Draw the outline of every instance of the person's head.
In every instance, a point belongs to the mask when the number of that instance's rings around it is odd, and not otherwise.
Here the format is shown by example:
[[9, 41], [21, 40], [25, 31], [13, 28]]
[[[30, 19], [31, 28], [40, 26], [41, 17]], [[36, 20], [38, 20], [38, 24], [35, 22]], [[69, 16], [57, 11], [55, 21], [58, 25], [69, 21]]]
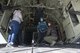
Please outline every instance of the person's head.
[[16, 8], [15, 10], [14, 8], [14, 13], [16, 11], [21, 12], [21, 9], [20, 8]]
[[48, 23], [49, 28], [51, 25], [51, 23]]
[[17, 9], [19, 8], [15, 9], [13, 14], [17, 13], [21, 13], [21, 9]]
[[43, 20], [43, 18], [40, 18], [41, 23]]

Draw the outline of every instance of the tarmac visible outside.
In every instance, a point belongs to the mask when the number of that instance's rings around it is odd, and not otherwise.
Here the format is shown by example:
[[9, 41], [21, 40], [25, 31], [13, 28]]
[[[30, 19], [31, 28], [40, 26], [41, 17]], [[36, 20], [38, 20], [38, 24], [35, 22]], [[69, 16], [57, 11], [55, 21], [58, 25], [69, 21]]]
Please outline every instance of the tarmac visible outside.
[[[34, 47], [33, 52], [34, 53], [80, 53], [80, 49], [78, 48], [55, 48], [43, 47]], [[32, 47], [19, 47], [21, 48], [17, 47], [12, 48], [4, 47], [6, 48], [2, 48], [0, 49], [0, 53], [32, 53]]]

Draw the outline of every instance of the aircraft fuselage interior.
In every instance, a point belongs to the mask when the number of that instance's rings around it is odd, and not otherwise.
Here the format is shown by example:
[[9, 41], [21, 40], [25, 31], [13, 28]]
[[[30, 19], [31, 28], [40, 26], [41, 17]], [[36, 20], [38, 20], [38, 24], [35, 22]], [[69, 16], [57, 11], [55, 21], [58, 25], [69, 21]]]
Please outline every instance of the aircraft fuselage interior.
[[[68, 21], [68, 18], [65, 18], [63, 10], [65, 10], [62, 8], [64, 8], [60, 0], [50, 0], [52, 1], [46, 0], [0, 0], [0, 18], [1, 16], [0, 21], [0, 30], [2, 33], [5, 39], [7, 40], [9, 29], [8, 30], [10, 18], [11, 20], [13, 16], [13, 11], [16, 9], [20, 9], [22, 12], [23, 20], [24, 20], [21, 24], [21, 28], [19, 33], [18, 34], [16, 39], [15, 44], [26, 45], [30, 45], [28, 46], [32, 45], [32, 41], [33, 42], [36, 44], [38, 44], [38, 41], [39, 37], [37, 27], [39, 21], [40, 23], [40, 18], [43, 18], [44, 20], [47, 24], [47, 26], [49, 22], [51, 25], [56, 27], [57, 35], [57, 37], [56, 44], [71, 43], [75, 41], [72, 41], [76, 39], [76, 38], [75, 34], [73, 37], [72, 34], [73, 34], [72, 31], [73, 31], [72, 28], [69, 27], [74, 26], [69, 24], [73, 22], [69, 22], [71, 21], [70, 19], [72, 18], [70, 18], [68, 23], [67, 19]], [[73, 8], [71, 8], [73, 4], [72, 5], [70, 1], [68, 5], [68, 9], [66, 8], [67, 9], [66, 12], [70, 9], [70, 10]], [[44, 38], [42, 43], [46, 45], [47, 44], [49, 44], [50, 47], [50, 45], [46, 40], [45, 42]], [[79, 23], [77, 22], [76, 22], [74, 23]], [[78, 21], [77, 18], [76, 20]], [[69, 17], [68, 15], [67, 17]], [[46, 33], [47, 35], [47, 32]]]

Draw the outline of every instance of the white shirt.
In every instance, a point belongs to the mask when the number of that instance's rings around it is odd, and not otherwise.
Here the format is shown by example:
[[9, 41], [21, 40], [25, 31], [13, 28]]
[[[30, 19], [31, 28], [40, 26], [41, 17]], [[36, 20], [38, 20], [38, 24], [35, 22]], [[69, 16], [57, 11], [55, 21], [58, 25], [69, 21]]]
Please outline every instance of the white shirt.
[[22, 15], [20, 10], [15, 10], [13, 14], [13, 19], [11, 20], [14, 20], [20, 23], [23, 22]]

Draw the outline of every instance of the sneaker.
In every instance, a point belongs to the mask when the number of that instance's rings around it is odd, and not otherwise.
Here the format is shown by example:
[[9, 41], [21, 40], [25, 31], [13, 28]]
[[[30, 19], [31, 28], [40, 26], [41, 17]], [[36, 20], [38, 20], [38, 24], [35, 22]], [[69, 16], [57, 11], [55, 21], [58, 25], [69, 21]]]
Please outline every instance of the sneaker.
[[8, 47], [13, 48], [15, 48], [11, 45]]
[[11, 42], [7, 44], [6, 47], [15, 48], [13, 46], [13, 42]]
[[57, 43], [63, 45], [64, 44], [63, 41], [60, 41]]
[[13, 42], [10, 42], [10, 45], [13, 45]]
[[10, 42], [10, 47], [13, 48], [15, 48], [13, 46], [13, 42]]
[[50, 45], [50, 46], [54, 46], [56, 42], [57, 41], [53, 41]]
[[6, 46], [6, 47], [10, 47], [10, 43], [9, 42]]

